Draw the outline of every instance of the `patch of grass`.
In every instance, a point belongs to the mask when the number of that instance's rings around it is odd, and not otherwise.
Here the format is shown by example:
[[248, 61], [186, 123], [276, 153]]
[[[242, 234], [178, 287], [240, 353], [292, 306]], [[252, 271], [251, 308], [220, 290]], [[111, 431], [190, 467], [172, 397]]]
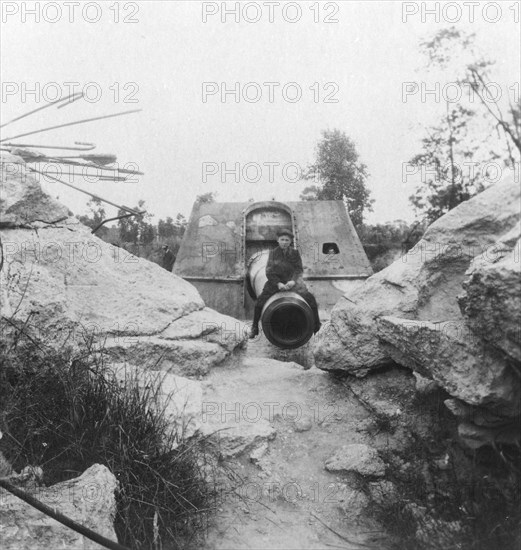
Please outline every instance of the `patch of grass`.
[[4, 436], [0, 441], [0, 449], [17, 471], [28, 465], [42, 466], [46, 485], [73, 478], [95, 463], [106, 465], [119, 481], [115, 526], [119, 541], [133, 548], [185, 548], [206, 525], [208, 511], [214, 503], [214, 492], [205, 472], [212, 459], [205, 451], [204, 442], [198, 439], [182, 440], [182, 434], [173, 431], [158, 401], [157, 391], [153, 383], [141, 390], [136, 377], [127, 377], [123, 385], [108, 374], [102, 349], [96, 349], [87, 341], [80, 350], [64, 347], [57, 349], [46, 346], [42, 341], [19, 335], [0, 344], [0, 380], [1, 426]]

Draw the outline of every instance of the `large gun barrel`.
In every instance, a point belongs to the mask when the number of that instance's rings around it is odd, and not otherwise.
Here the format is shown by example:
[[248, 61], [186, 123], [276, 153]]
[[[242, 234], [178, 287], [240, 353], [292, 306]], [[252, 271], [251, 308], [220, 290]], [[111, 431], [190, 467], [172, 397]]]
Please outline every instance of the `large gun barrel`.
[[[267, 339], [274, 345], [283, 349], [296, 349], [309, 341], [313, 334], [314, 323], [312, 310], [306, 301], [299, 294], [289, 291], [282, 291], [271, 296], [264, 306], [261, 315], [262, 328]], [[268, 249], [257, 253], [251, 258], [247, 274], [248, 281], [253, 294], [257, 297], [261, 294], [267, 280], [266, 273], [266, 267], [269, 254]]]

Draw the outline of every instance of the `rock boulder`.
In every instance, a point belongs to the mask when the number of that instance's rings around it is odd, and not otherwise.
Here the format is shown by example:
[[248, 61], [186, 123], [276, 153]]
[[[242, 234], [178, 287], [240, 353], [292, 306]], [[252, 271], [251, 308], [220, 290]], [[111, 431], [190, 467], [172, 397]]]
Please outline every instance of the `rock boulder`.
[[426, 321], [415, 321], [392, 317], [381, 317], [378, 322], [378, 333], [390, 356], [398, 363], [434, 380], [450, 394], [470, 405], [484, 407], [499, 415], [513, 417], [519, 415], [521, 407], [521, 391], [519, 380], [513, 368], [500, 352], [490, 350], [483, 340], [460, 332], [460, 326], [452, 322], [434, 324]]
[[1, 230], [2, 257], [0, 307], [7, 318], [16, 312], [15, 319], [47, 341], [56, 345], [77, 344], [91, 337], [105, 346], [115, 362], [124, 362], [140, 366], [149, 366], [188, 376], [200, 376], [227, 357], [246, 340], [244, 326], [238, 320], [220, 314], [206, 307], [195, 287], [157, 265], [101, 240], [75, 218], [68, 217], [67, 209], [44, 194], [37, 182], [20, 163], [20, 172], [1, 173], [2, 219], [10, 220]]
[[[511, 176], [458, 206], [432, 224], [418, 244], [389, 267], [367, 279], [360, 287], [345, 295], [334, 307], [330, 320], [337, 337], [320, 338], [314, 348], [316, 366], [324, 370], [344, 370], [360, 378], [375, 369], [395, 363], [409, 368], [419, 375], [423, 385], [432, 380], [453, 397], [448, 408], [458, 417], [460, 438], [472, 447], [511, 440], [511, 431], [519, 428], [521, 388], [521, 369], [520, 186]], [[494, 426], [479, 424], [478, 419], [494, 417]], [[473, 412], [472, 419], [461, 408], [470, 407]]]
[[[60, 512], [76, 522], [111, 540], [117, 541], [113, 524], [116, 511], [115, 491], [117, 487], [117, 481], [113, 474], [104, 466], [95, 464], [83, 473], [80, 477], [48, 487], [42, 487], [29, 491], [42, 503]], [[43, 550], [65, 548], [72, 550], [97, 549], [105, 548], [39, 511], [10, 493], [2, 489], [2, 498], [0, 498], [0, 522], [2, 526], [2, 550]]]
[[385, 464], [378, 454], [377, 450], [365, 444], [350, 444], [342, 447], [336, 450], [333, 455], [326, 460], [325, 465], [326, 470], [334, 472], [339, 471], [354, 472], [362, 476], [381, 477], [385, 475]]
[[519, 222], [520, 185], [511, 177], [497, 183], [475, 197], [459, 205], [430, 226], [419, 243], [390, 266], [367, 279], [364, 284], [342, 297], [332, 310], [331, 322], [337, 337], [320, 338], [320, 332], [314, 350], [316, 366], [324, 370], [344, 370], [356, 376], [364, 376], [372, 370], [392, 363], [393, 359], [378, 337], [377, 320], [385, 315], [423, 321], [438, 322], [464, 320], [456, 298], [462, 291], [462, 284], [468, 276], [467, 271], [475, 258], [480, 258], [488, 265], [502, 256], [505, 244], [502, 239], [514, 229]]
[[502, 240], [501, 246], [496, 257], [489, 261], [484, 261], [480, 258], [473, 261], [468, 272], [468, 278], [463, 283], [464, 292], [459, 298], [459, 304], [467, 324], [474, 334], [478, 335], [491, 346], [499, 350], [517, 362], [521, 362], [521, 267], [520, 263], [521, 243], [519, 223], [514, 230]]
[[25, 162], [21, 157], [3, 152], [0, 152], [0, 211], [2, 215], [0, 221], [0, 228], [30, 227], [39, 224], [55, 223], [66, 219], [72, 215], [69, 209], [43, 192], [39, 183], [27, 168]]

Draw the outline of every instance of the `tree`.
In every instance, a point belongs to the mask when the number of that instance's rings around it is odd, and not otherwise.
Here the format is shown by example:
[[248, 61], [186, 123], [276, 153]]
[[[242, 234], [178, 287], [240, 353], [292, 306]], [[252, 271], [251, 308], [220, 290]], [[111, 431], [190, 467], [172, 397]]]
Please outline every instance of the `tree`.
[[187, 225], [187, 221], [183, 214], [178, 213], [175, 222], [172, 217], [168, 217], [164, 220], [160, 219], [157, 226], [157, 234], [159, 238], [163, 240], [179, 238], [184, 234]]
[[[135, 216], [131, 216], [127, 217], [121, 218], [118, 221], [120, 240], [123, 242], [131, 242], [137, 245], [139, 234], [139, 226]], [[124, 210], [118, 210], [118, 216], [123, 216], [129, 213]]]
[[[97, 198], [93, 197], [88, 201], [87, 205], [91, 213], [86, 215], [78, 216], [79, 221], [92, 229], [98, 227], [101, 222], [106, 219], [106, 211], [102, 205], [102, 201]], [[104, 225], [98, 229], [96, 233], [100, 238], [104, 236], [108, 231], [108, 230]]]
[[363, 224], [358, 230], [358, 234], [374, 272], [377, 272], [385, 268], [413, 247], [420, 239], [425, 228], [416, 222], [410, 225], [402, 220], [394, 220], [396, 221], [372, 225]]
[[[446, 77], [459, 93], [454, 99], [445, 98], [445, 111], [438, 124], [427, 129], [427, 136], [422, 141], [422, 150], [409, 161], [422, 172], [422, 184], [410, 198], [413, 206], [431, 222], [464, 201], [482, 191], [493, 179], [489, 172], [497, 170], [491, 161], [499, 160], [499, 167], [515, 166], [515, 157], [520, 149], [519, 105], [514, 106], [509, 100], [509, 118], [505, 118], [498, 102], [489, 100], [489, 70], [495, 63], [478, 52], [474, 42], [475, 34], [467, 35], [453, 27], [438, 31], [433, 38], [419, 43], [428, 62], [429, 71], [441, 71], [440, 77]], [[492, 138], [494, 126], [504, 139], [501, 144]], [[504, 149], [498, 153], [495, 148]]]
[[474, 95], [478, 98], [485, 113], [498, 130], [503, 133], [509, 154], [509, 160], [514, 164], [514, 158], [512, 152], [512, 145], [517, 149], [517, 154], [521, 153], [521, 105], [518, 90], [513, 102], [508, 96], [508, 105], [506, 116], [498, 100], [503, 94], [497, 94], [497, 84], [490, 81], [490, 71], [496, 61], [485, 57], [478, 49], [475, 44], [475, 34], [466, 34], [454, 27], [437, 31], [432, 39], [424, 41], [420, 43], [423, 52], [428, 58], [430, 67], [435, 67], [445, 70], [451, 65], [456, 65], [456, 71], [453, 81], [459, 84], [461, 88], [469, 90], [469, 97], [473, 103]]
[[[483, 190], [491, 178], [488, 169], [484, 171], [478, 167], [481, 163], [477, 159], [482, 159], [479, 152], [481, 143], [473, 137], [472, 127], [474, 112], [459, 105], [451, 109], [447, 103], [447, 112], [439, 124], [427, 130], [428, 136], [422, 139], [422, 150], [410, 160], [410, 164], [416, 167], [421, 174], [422, 183], [409, 199], [417, 211], [423, 213], [431, 223], [462, 202], [467, 200]], [[487, 157], [488, 161], [498, 158], [496, 153], [488, 150]]]
[[157, 229], [157, 234], [161, 239], [165, 239], [175, 237], [177, 233], [177, 229], [173, 222], [172, 217], [167, 217], [165, 221], [159, 218]]
[[176, 235], [180, 237], [184, 235], [188, 223], [185, 217], [185, 216], [180, 213], [178, 213], [176, 217], [175, 225], [176, 229]]
[[368, 176], [366, 165], [359, 162], [359, 157], [354, 142], [338, 129], [322, 131], [322, 140], [317, 143], [315, 162], [307, 168], [304, 179], [313, 180], [319, 184], [306, 187], [300, 196], [301, 200], [343, 200], [355, 227], [359, 227], [363, 223], [364, 210], [372, 210], [371, 206], [374, 201], [370, 197], [370, 192], [366, 186], [366, 180]]
[[156, 234], [156, 230], [155, 226], [144, 221], [140, 224], [140, 244], [148, 244], [153, 242], [155, 238]]
[[196, 197], [196, 203], [202, 204], [215, 202], [216, 198], [217, 192], [207, 192]]
[[392, 222], [381, 223], [373, 225], [363, 224], [360, 228], [358, 233], [361, 241], [364, 246], [372, 246], [376, 245], [381, 246], [384, 251], [393, 248], [402, 249], [409, 245], [411, 247], [419, 241], [426, 227], [416, 222], [409, 224], [402, 220], [396, 220]]
[[[145, 200], [139, 200], [138, 203], [139, 204], [132, 209], [139, 211], [145, 211], [141, 216], [132, 216], [119, 219], [118, 224], [120, 231], [120, 238], [122, 242], [131, 242], [134, 244], [146, 244], [150, 243], [155, 239], [156, 229], [150, 222], [153, 215], [145, 210]], [[119, 209], [118, 216], [124, 215], [128, 212]]]

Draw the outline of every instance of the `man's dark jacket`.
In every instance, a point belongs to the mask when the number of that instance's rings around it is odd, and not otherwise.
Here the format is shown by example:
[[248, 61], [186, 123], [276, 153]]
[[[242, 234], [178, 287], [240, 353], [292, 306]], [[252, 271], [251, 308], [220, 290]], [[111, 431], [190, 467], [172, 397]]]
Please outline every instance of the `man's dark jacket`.
[[253, 327], [257, 327], [260, 320], [262, 309], [269, 297], [278, 292], [278, 283], [285, 284], [291, 280], [295, 281], [296, 284], [291, 291], [296, 292], [304, 298], [310, 306], [313, 312], [316, 332], [320, 327], [320, 322], [318, 312], [318, 307], [315, 298], [308, 290], [303, 280], [303, 267], [301, 258], [299, 252], [292, 248], [286, 249], [286, 255], [280, 246], [270, 251], [266, 268], [267, 281], [262, 292], [256, 301], [254, 311]]
[[285, 284], [291, 280], [295, 281], [297, 284], [302, 282], [303, 267], [301, 258], [299, 252], [293, 248], [286, 249], [286, 255], [280, 245], [274, 249], [270, 251], [266, 269], [266, 276], [270, 285], [276, 288], [279, 282]]
[[167, 249], [164, 254], [163, 256], [162, 263], [162, 267], [168, 271], [172, 271], [175, 260], [175, 257], [173, 253], [170, 249]]

